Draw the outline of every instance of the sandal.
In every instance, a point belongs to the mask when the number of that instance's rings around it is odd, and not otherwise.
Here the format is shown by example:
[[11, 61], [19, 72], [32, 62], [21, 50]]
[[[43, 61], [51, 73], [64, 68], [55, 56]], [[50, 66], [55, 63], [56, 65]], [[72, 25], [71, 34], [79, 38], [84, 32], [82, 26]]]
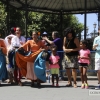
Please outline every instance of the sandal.
[[73, 84], [75, 85], [72, 87], [77, 88], [77, 84]]
[[68, 87], [71, 87], [73, 85], [69, 83], [70, 84], [65, 85]]

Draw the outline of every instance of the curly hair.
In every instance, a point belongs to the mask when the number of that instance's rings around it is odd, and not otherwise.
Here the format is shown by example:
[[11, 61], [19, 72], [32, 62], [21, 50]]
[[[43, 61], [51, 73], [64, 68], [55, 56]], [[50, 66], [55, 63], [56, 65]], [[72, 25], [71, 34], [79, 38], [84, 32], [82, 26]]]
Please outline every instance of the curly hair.
[[79, 41], [83, 43], [82, 44], [86, 45], [87, 49], [89, 44], [88, 41], [84, 40], [81, 40], [83, 41]]
[[69, 27], [65, 29], [64, 32], [64, 37], [69, 38], [67, 37], [69, 33], [72, 33], [72, 37], [76, 37], [76, 35], [74, 29], [71, 27]]

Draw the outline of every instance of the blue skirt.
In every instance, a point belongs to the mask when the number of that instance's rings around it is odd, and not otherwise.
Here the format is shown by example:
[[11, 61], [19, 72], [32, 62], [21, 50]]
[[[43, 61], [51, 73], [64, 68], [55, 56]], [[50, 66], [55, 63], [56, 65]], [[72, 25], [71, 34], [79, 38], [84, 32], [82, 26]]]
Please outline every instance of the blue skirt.
[[6, 65], [6, 60], [5, 56], [0, 49], [0, 80], [5, 80], [9, 77], [8, 76]]

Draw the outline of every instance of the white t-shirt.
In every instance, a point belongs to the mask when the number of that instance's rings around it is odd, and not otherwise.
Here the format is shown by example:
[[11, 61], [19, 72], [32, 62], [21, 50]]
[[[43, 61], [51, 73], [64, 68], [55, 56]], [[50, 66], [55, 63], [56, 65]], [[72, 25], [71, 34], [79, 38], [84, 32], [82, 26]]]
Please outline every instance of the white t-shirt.
[[7, 36], [6, 35], [5, 40], [7, 47], [11, 46], [10, 45], [8, 42], [8, 38], [10, 37], [14, 38], [12, 37], [16, 36], [12, 34]]
[[96, 46], [95, 58], [100, 58], [100, 36], [98, 36], [94, 39], [93, 46], [96, 44], [98, 44], [97, 48]]
[[19, 38], [16, 36], [14, 36], [11, 41], [11, 48], [10, 46], [11, 51], [14, 47], [21, 47], [22, 46], [20, 42], [26, 43], [24, 42], [26, 42], [26, 38], [24, 36], [20, 36], [20, 38]]

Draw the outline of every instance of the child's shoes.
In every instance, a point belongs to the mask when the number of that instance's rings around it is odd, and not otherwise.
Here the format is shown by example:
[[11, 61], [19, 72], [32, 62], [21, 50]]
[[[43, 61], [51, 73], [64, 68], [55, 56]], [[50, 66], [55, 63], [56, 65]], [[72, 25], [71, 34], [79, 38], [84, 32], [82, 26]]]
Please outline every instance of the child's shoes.
[[88, 84], [85, 84], [85, 89], [88, 89]]
[[84, 83], [83, 85], [82, 83], [81, 88], [84, 89], [85, 87]]
[[60, 84], [56, 84], [57, 88], [59, 85]]

